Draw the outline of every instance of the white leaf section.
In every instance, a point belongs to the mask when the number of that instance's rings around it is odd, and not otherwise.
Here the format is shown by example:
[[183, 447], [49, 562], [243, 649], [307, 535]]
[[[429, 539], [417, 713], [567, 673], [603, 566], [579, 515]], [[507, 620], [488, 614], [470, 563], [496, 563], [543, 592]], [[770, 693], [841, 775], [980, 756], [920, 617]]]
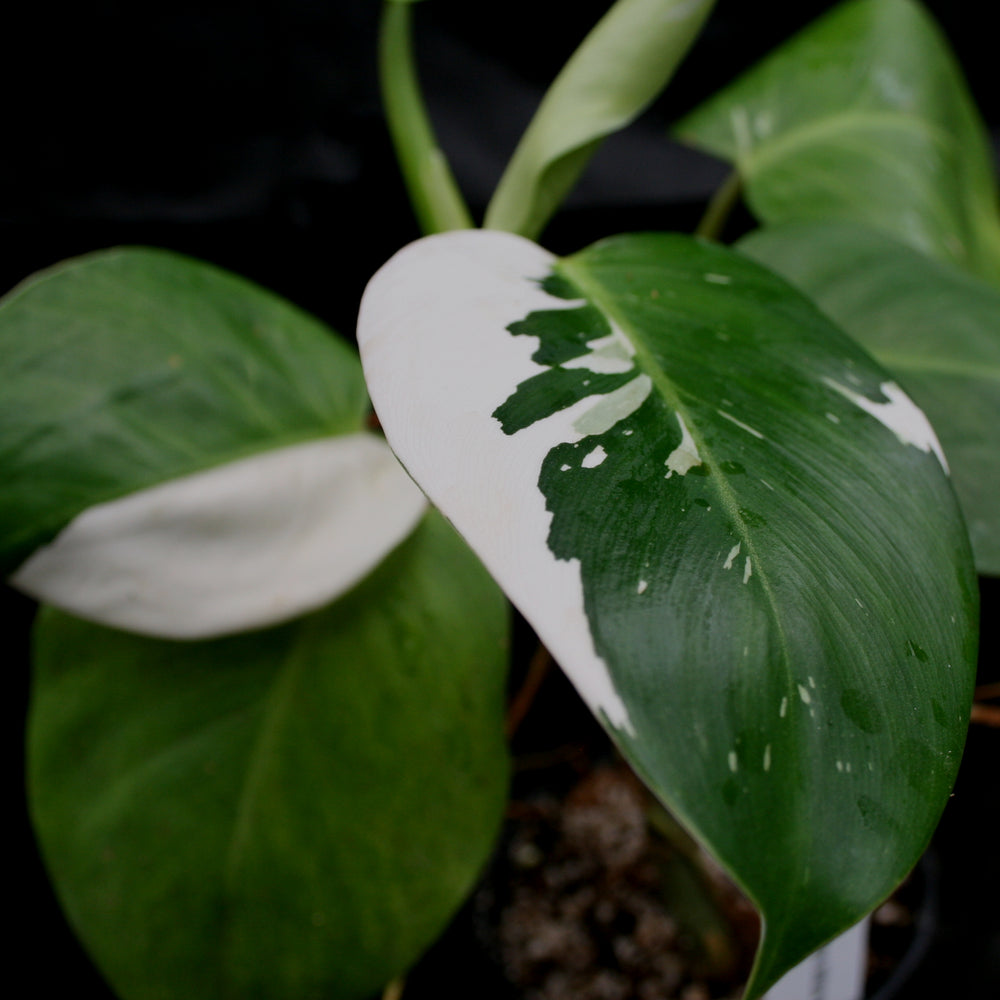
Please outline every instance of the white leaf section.
[[90, 508], [69, 524], [51, 544], [36, 551], [9, 581], [30, 596], [92, 621], [152, 636], [182, 639], [202, 639], [274, 624], [323, 606], [359, 582], [416, 527], [427, 503], [380, 437], [363, 432], [281, 448], [178, 479]]
[[831, 388], [874, 417], [895, 434], [901, 443], [911, 445], [936, 456], [945, 473], [951, 474], [942, 448], [930, 423], [922, 411], [896, 383], [889, 381], [881, 383], [880, 390], [887, 400], [883, 403], [870, 400], [865, 396], [827, 377], [823, 381]]
[[596, 654], [585, 612], [579, 562], [558, 560], [547, 546], [551, 517], [537, 483], [543, 459], [556, 444], [581, 440], [578, 419], [595, 405], [591, 398], [507, 436], [491, 414], [523, 381], [546, 369], [530, 360], [538, 345], [535, 338], [508, 334], [506, 327], [533, 312], [579, 306], [547, 294], [537, 284], [550, 273], [555, 257], [527, 239], [500, 231], [470, 230], [433, 235], [404, 248], [377, 273], [366, 290], [359, 315], [358, 340], [369, 390], [390, 444], [414, 478], [472, 546], [494, 577], [531, 623], [593, 711], [615, 727], [631, 731], [628, 714], [603, 661]]

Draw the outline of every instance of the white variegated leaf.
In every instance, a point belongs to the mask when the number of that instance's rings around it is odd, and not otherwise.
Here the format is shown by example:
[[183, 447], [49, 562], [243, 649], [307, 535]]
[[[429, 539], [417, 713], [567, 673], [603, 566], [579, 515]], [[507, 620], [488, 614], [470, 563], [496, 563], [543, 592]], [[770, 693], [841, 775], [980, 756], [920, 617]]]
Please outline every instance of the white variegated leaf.
[[374, 277], [362, 302], [358, 334], [368, 387], [390, 444], [429, 497], [455, 524], [533, 626], [640, 774], [741, 883], [763, 912], [765, 933], [748, 996], [757, 996], [806, 954], [862, 918], [905, 875], [925, 845], [951, 787], [963, 738], [974, 671], [977, 601], [968, 542], [935, 437], [922, 413], [876, 363], [786, 282], [738, 254], [684, 237], [653, 233], [613, 238], [562, 260], [510, 233], [465, 231], [431, 237], [405, 248]]
[[278, 623], [325, 605], [355, 585], [413, 530], [426, 508], [426, 501], [379, 437], [362, 432], [277, 449], [169, 481], [90, 508], [75, 518], [51, 543], [38, 549], [10, 579], [12, 584], [31, 596], [91, 621], [151, 636], [182, 639], [207, 638]]

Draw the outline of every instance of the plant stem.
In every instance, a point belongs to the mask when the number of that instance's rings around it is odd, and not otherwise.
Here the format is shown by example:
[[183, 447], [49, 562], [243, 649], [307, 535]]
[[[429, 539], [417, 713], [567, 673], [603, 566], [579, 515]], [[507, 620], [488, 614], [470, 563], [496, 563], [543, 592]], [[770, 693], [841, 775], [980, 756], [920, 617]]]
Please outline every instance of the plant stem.
[[552, 658], [546, 647], [540, 644], [531, 659], [525, 680], [511, 703], [506, 716], [506, 736], [510, 741], [533, 702], [539, 688], [553, 663]]
[[388, 0], [383, 5], [378, 48], [379, 79], [386, 119], [411, 203], [422, 231], [426, 234], [473, 227], [473, 222], [443, 153], [437, 143], [421, 94], [412, 47], [412, 4]]
[[401, 1000], [405, 986], [405, 981], [401, 977], [390, 982], [385, 988], [382, 995], [382, 1000]]
[[718, 240], [724, 226], [731, 212], [735, 206], [741, 194], [742, 186], [741, 178], [738, 170], [733, 170], [714, 193], [696, 230], [694, 235], [707, 239]]

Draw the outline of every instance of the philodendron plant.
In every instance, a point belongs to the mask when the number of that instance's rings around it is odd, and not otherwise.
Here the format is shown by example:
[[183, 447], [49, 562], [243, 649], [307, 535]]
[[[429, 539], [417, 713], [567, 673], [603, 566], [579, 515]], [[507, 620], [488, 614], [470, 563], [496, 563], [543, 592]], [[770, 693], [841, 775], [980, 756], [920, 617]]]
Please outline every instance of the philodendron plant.
[[[664, 87], [710, 13], [711, 0], [618, 0], [589, 35], [546, 94], [476, 230], [422, 106], [410, 49], [411, 4], [389, 1], [384, 10], [380, 64], [387, 116], [424, 238], [398, 252], [372, 280], [362, 302], [357, 335], [368, 389], [386, 438], [367, 428], [367, 396], [356, 355], [318, 322], [244, 280], [161, 250], [115, 249], [65, 263], [26, 281], [0, 303], [0, 555], [13, 583], [46, 604], [36, 624], [28, 764], [33, 817], [58, 893], [75, 928], [122, 998], [365, 998], [411, 966], [458, 906], [488, 855], [501, 818], [507, 771], [502, 728], [507, 606], [483, 565], [535, 629], [640, 777], [746, 892], [762, 914], [762, 940], [745, 996], [756, 998], [813, 950], [853, 925], [890, 893], [926, 847], [955, 777], [969, 713], [977, 643], [977, 573], [1000, 573], [1000, 237], [995, 177], [982, 127], [942, 37], [912, 0], [849, 0], [678, 124], [678, 136], [732, 161], [737, 173], [710, 208], [701, 235], [623, 234], [559, 258], [535, 242], [603, 138], [631, 121]], [[729, 249], [712, 240], [738, 186], [762, 226]]]

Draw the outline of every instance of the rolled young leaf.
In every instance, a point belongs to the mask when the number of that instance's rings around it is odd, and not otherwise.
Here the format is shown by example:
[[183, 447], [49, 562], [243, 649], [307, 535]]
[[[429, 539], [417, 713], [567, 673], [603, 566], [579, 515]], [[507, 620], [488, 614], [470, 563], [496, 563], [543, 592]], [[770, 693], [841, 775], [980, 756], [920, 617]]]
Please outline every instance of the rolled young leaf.
[[458, 528], [533, 626], [641, 776], [740, 883], [762, 911], [765, 933], [747, 996], [757, 996], [810, 951], [857, 921], [903, 878], [925, 847], [951, 787], [962, 747], [974, 672], [978, 598], [968, 542], [937, 442], [925, 418], [886, 373], [789, 284], [734, 252], [678, 236], [652, 234], [611, 238], [561, 261], [525, 239], [493, 231], [432, 236], [401, 251], [374, 277], [362, 301], [358, 334], [369, 389], [390, 443], [409, 471]]
[[129, 248], [100, 252], [63, 263], [24, 282], [0, 301], [0, 572], [6, 575], [85, 510], [157, 484], [265, 451], [318, 438], [360, 432], [368, 403], [357, 358], [327, 327], [285, 301], [243, 279], [203, 263], [160, 250]]
[[680, 138], [733, 162], [740, 171], [750, 206], [760, 220], [769, 224], [799, 221], [850, 220], [873, 226], [934, 257], [957, 265], [995, 283], [1000, 282], [1000, 229], [994, 164], [988, 136], [945, 39], [923, 8], [910, 0], [853, 0], [843, 3], [691, 113], [676, 128]]
[[635, 119], [663, 89], [697, 36], [715, 0], [618, 0], [585, 39], [549, 89], [508, 165], [487, 210], [484, 226], [536, 238], [578, 179], [602, 140]]
[[121, 1000], [193, 1000], [199, 998], [364, 1000], [409, 967], [438, 934], [462, 900], [491, 849], [505, 802], [507, 764], [503, 730], [507, 603], [471, 554], [437, 513], [430, 512], [414, 534], [350, 594], [323, 611], [278, 628], [201, 644], [164, 642], [116, 632], [44, 609], [37, 624], [28, 756], [31, 811], [50, 873], [68, 918]]
[[978, 572], [1000, 576], [1000, 295], [994, 287], [868, 228], [850, 223], [807, 223], [760, 229], [740, 242], [739, 249], [784, 275], [814, 299], [819, 306], [892, 372], [927, 414], [944, 448], [971, 538]]

